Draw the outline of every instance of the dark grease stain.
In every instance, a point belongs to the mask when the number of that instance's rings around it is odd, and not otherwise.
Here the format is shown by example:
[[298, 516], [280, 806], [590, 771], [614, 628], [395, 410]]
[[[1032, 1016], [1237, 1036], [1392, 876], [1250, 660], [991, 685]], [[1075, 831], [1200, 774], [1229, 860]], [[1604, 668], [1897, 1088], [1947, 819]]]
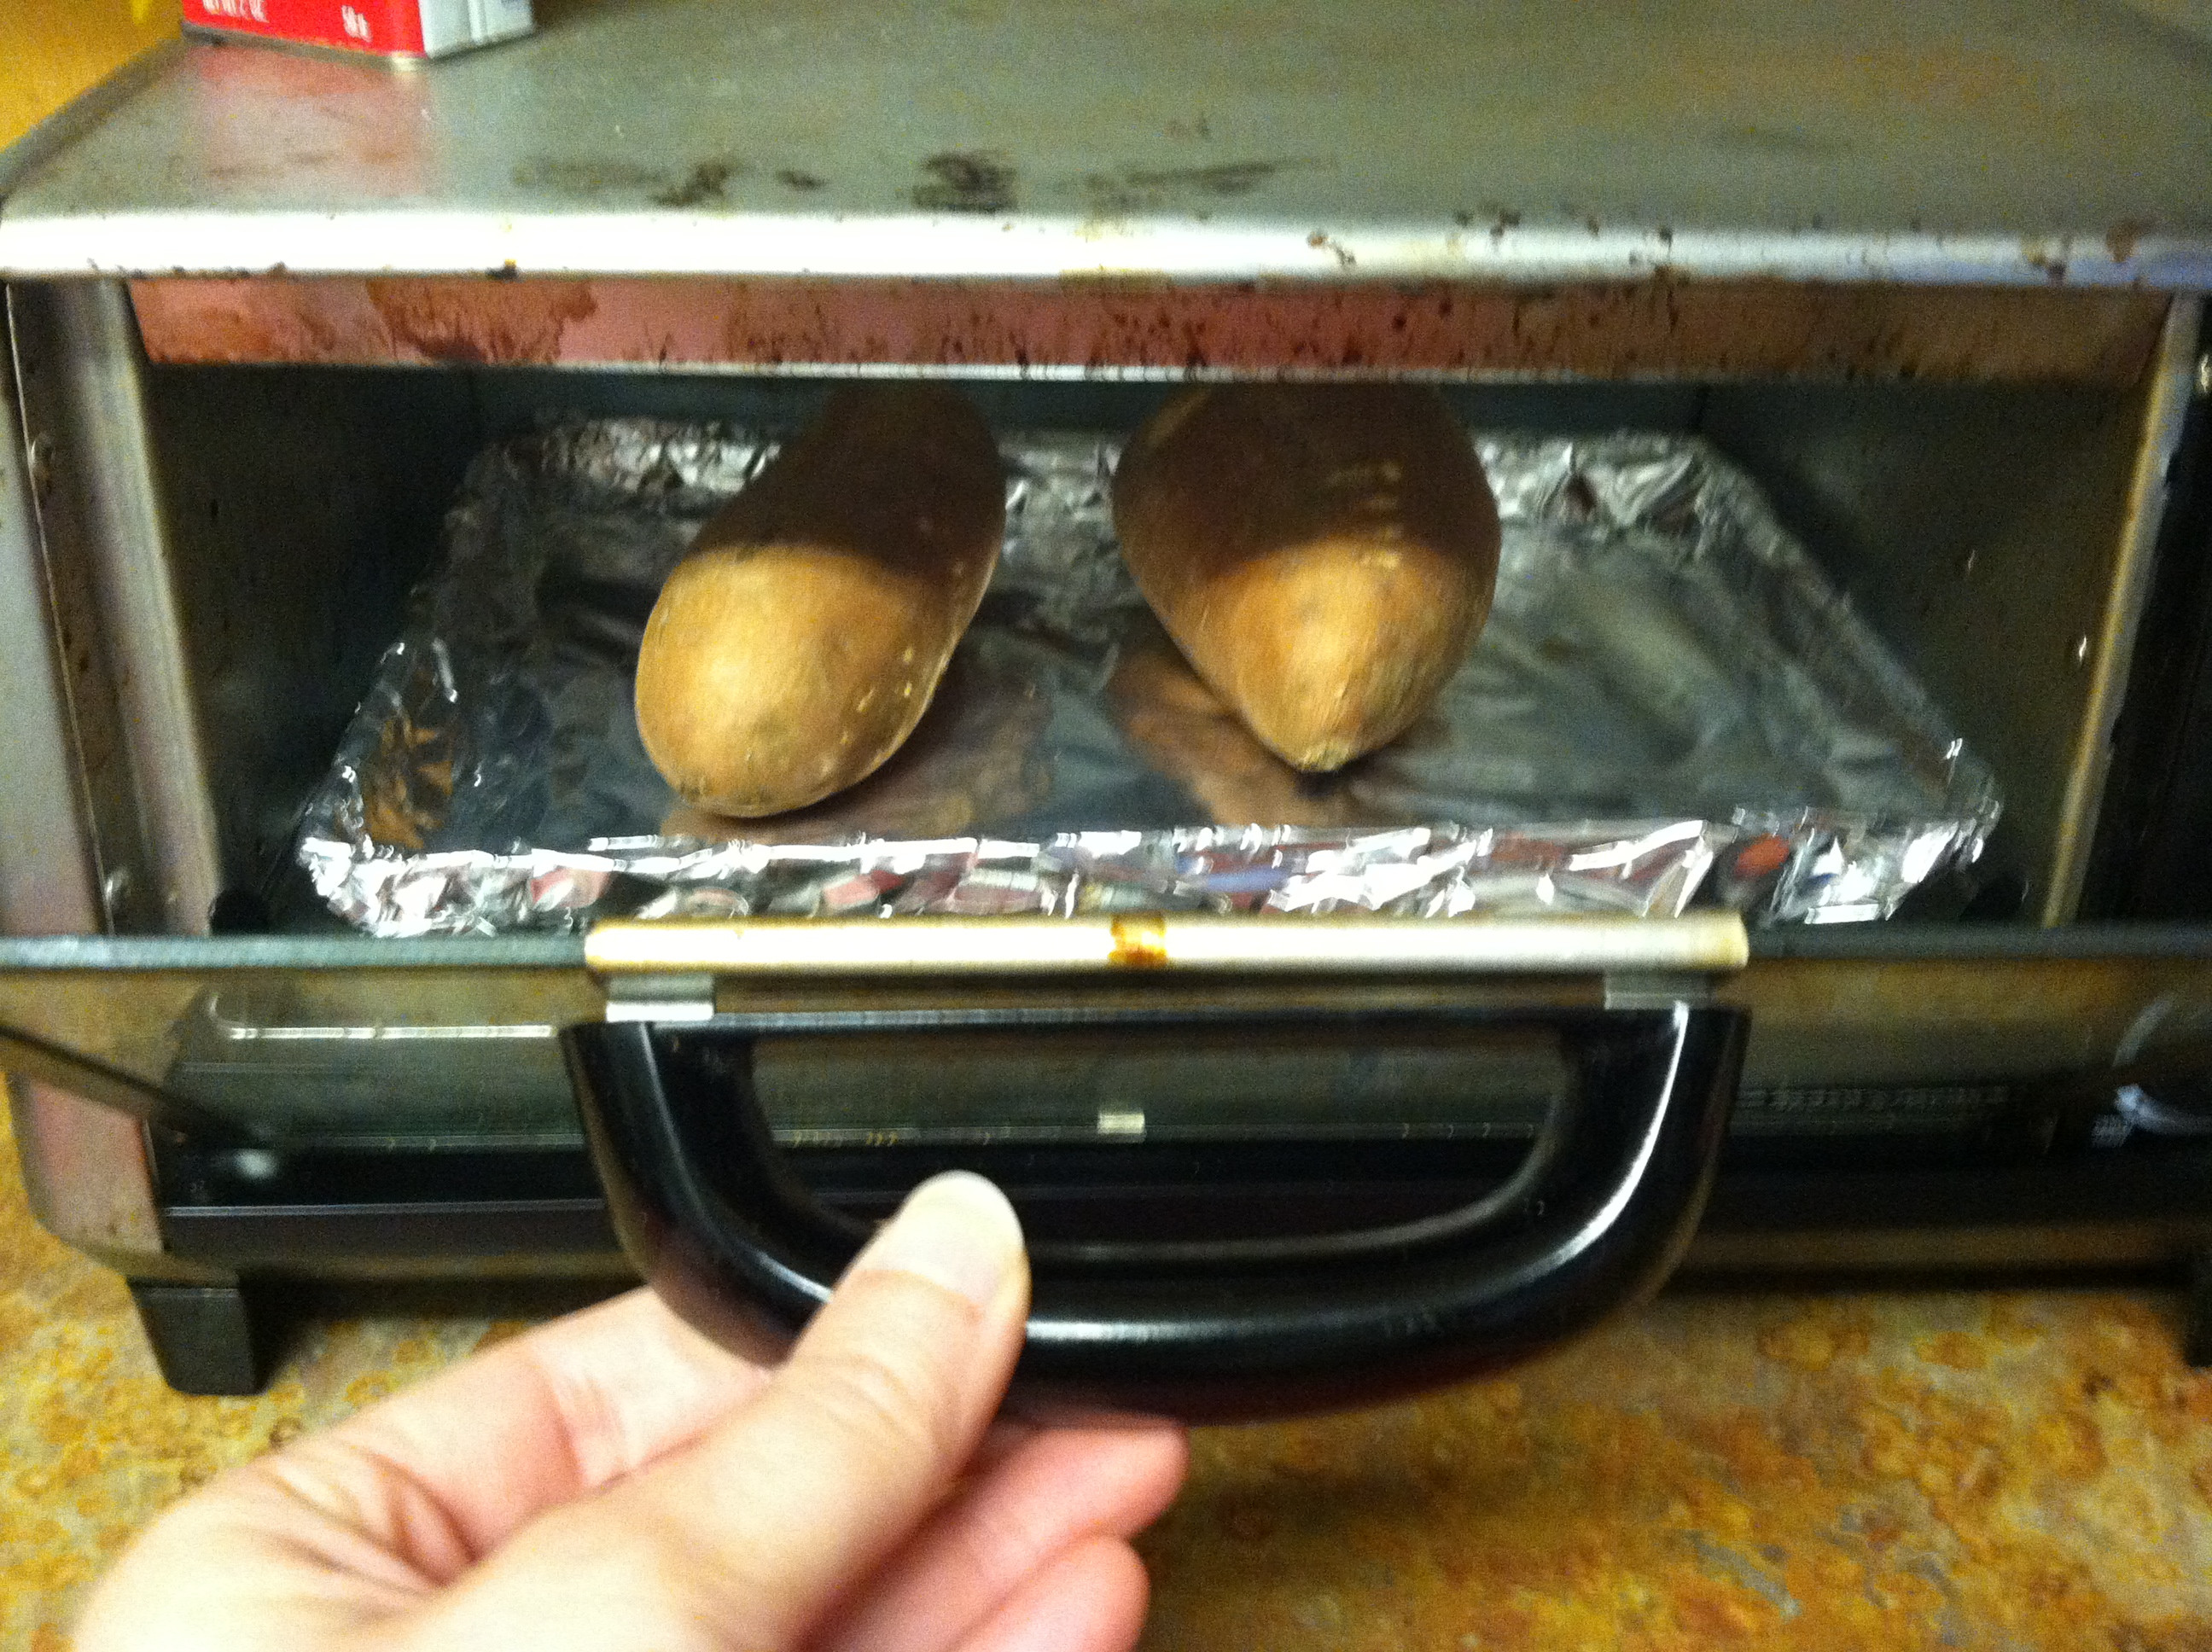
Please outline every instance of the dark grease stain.
[[649, 197], [655, 204], [677, 209], [690, 208], [725, 200], [727, 183], [745, 170], [742, 163], [718, 160], [697, 162], [681, 181], [655, 191]]
[[669, 168], [644, 166], [623, 161], [583, 158], [542, 158], [525, 162], [513, 172], [513, 180], [519, 188], [548, 191], [576, 199], [594, 199], [611, 194], [643, 196], [653, 204], [675, 208], [692, 207], [722, 199], [728, 182], [750, 170], [743, 161], [719, 159], [699, 161], [681, 175]]
[[820, 190], [825, 186], [825, 180], [817, 175], [799, 169], [784, 168], [774, 173], [777, 182], [794, 191], [811, 191]]
[[1191, 190], [1222, 197], [1245, 195], [1280, 172], [1312, 162], [1253, 161], [1209, 166], [1150, 171], [1132, 170], [1122, 174], [1129, 185], [1140, 189]]
[[933, 180], [915, 185], [910, 195], [915, 206], [924, 210], [994, 214], [1012, 211], [1016, 204], [1016, 171], [1003, 157], [990, 152], [944, 152], [923, 161], [921, 169]]
[[2106, 231], [2104, 240], [2113, 264], [2124, 264], [2132, 258], [2142, 239], [2156, 228], [2155, 221], [2147, 218], [2129, 218], [2116, 222]]
[[1115, 173], [1086, 173], [1079, 183], [1093, 212], [1115, 214], [1165, 208], [1177, 197], [1197, 196], [1224, 200], [1247, 195], [1281, 173], [1317, 167], [1324, 163], [1308, 159], [1256, 160], [1195, 167], [1155, 169], [1127, 167]]

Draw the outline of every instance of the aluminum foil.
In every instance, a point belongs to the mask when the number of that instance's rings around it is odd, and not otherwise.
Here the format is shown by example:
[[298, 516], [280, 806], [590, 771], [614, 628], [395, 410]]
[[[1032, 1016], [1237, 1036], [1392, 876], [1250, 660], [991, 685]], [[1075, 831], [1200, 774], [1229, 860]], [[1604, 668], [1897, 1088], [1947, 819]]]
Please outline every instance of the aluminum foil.
[[579, 926], [598, 915], [1364, 909], [1437, 915], [1592, 910], [1672, 915], [1695, 902], [1730, 905], [1762, 921], [1824, 922], [1883, 917], [1932, 872], [1978, 854], [1999, 810], [1992, 779], [1733, 467], [1694, 438], [1632, 433], [1595, 440], [1475, 434], [1504, 524], [1498, 599], [1480, 639], [1428, 717], [1398, 741], [1328, 777], [1297, 774], [1215, 705], [1160, 630], [1127, 575], [1110, 526], [1114, 440], [1057, 432], [1009, 438], [1007, 542], [990, 591], [922, 725], [877, 774], [818, 805], [759, 821], [730, 822], [684, 809], [647, 759], [632, 718], [631, 678], [642, 626], [660, 584], [701, 524], [774, 453], [763, 431], [631, 419], [559, 422], [479, 454], [445, 527], [446, 550], [306, 813], [298, 855], [332, 908], [371, 932], [401, 936]]

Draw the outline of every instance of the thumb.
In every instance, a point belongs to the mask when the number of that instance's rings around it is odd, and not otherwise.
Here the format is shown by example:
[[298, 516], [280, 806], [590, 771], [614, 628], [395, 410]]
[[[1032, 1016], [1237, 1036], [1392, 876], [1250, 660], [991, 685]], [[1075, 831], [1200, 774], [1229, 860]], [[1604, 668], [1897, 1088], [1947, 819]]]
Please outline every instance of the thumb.
[[636, 1647], [791, 1649], [915, 1530], [954, 1485], [996, 1410], [1020, 1350], [1030, 1283], [1018, 1219], [1001, 1193], [981, 1177], [956, 1171], [924, 1183], [860, 1254], [770, 1383], [755, 1400], [689, 1447], [591, 1500], [538, 1521], [431, 1610], [439, 1638], [477, 1624], [509, 1634], [519, 1621], [539, 1630], [538, 1646], [623, 1652]]

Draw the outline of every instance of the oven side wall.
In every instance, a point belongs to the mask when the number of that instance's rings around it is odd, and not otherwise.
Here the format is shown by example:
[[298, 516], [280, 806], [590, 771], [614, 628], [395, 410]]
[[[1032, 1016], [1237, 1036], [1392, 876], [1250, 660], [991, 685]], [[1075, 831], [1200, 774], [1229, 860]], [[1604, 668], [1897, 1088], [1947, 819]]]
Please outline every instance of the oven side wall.
[[[0, 372], [0, 702], [11, 708], [9, 738], [0, 741], [0, 930], [11, 934], [95, 933], [108, 926], [67, 652], [73, 641], [87, 665], [100, 652], [93, 638], [65, 638], [58, 621], [40, 528], [36, 485], [50, 476], [46, 454], [27, 441], [18, 404], [11, 330], [6, 372]], [[62, 1239], [136, 1275], [167, 1272], [144, 1139], [137, 1122], [46, 1085], [11, 1079], [7, 1083], [14, 1133], [33, 1209], [43, 1224]]]
[[2025, 876], [2028, 912], [2047, 925], [2074, 919], [2104, 790], [2113, 734], [2166, 501], [2167, 472], [2194, 386], [2200, 305], [2187, 297], [2172, 304], [2154, 360], [2133, 387], [2053, 383], [1859, 386], [1809, 381], [1715, 386], [1699, 428], [1756, 476], [1785, 523], [1814, 550], [1850, 604], [1869, 621], [1997, 775], [2005, 801], [1989, 865]]

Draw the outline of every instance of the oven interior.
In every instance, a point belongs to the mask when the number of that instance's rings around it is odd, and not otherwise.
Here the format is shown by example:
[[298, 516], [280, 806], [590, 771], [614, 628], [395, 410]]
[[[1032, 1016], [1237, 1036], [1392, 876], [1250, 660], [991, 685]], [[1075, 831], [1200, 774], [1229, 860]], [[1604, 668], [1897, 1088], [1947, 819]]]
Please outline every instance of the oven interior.
[[[2094, 385], [1966, 386], [1903, 383], [1601, 383], [1449, 385], [1445, 393], [1469, 426], [1567, 434], [1649, 429], [1700, 434], [1755, 477], [1782, 519], [1996, 773], [2005, 813], [1974, 880], [1977, 916], [2058, 917], [2086, 823], [2068, 818], [2067, 790], [2094, 689], [2142, 415], [2140, 392]], [[803, 422], [828, 386], [802, 378], [515, 368], [185, 367], [150, 368], [145, 389], [179, 613], [210, 772], [228, 922], [311, 928], [325, 921], [290, 859], [295, 823], [438, 541], [439, 522], [472, 454], [556, 413], [726, 419], [787, 428]], [[977, 381], [963, 386], [998, 428], [1132, 431], [1171, 387], [1159, 384]], [[201, 915], [185, 912], [166, 923], [189, 932]]]

